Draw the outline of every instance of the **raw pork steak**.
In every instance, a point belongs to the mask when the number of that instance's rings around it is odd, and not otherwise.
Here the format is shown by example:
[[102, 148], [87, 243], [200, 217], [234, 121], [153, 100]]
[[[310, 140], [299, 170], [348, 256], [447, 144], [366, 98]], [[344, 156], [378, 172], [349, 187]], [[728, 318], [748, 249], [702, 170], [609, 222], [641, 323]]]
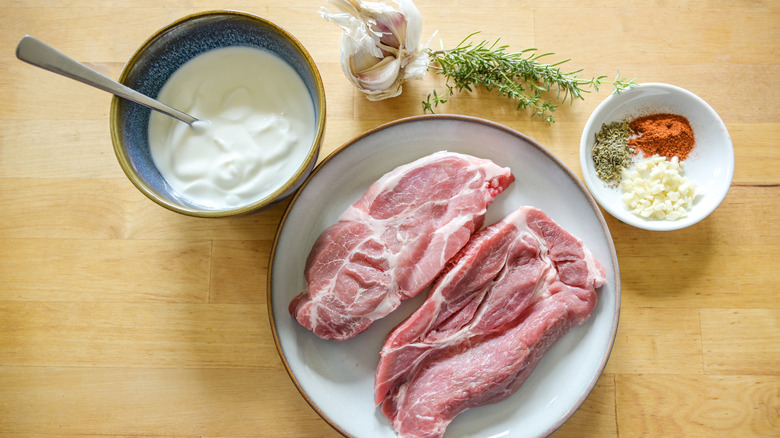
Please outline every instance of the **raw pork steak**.
[[478, 232], [450, 263], [434, 283], [427, 299], [418, 310], [390, 333], [382, 349], [376, 374], [375, 400], [401, 437], [441, 437], [446, 427], [456, 415], [470, 408], [503, 400], [518, 390], [550, 347], [570, 329], [588, 319], [596, 303], [596, 289], [606, 282], [604, 269], [580, 240], [566, 231], [540, 210], [532, 207], [522, 207], [503, 220]]
[[514, 179], [509, 169], [500, 167], [488, 160], [442, 151], [399, 167], [386, 174], [368, 188], [366, 193], [340, 216], [338, 222], [325, 230], [315, 243], [308, 257], [305, 269], [306, 290], [290, 302], [289, 310], [299, 323], [324, 339], [346, 340], [365, 330], [376, 320], [385, 316], [398, 307], [401, 301], [416, 295], [429, 286], [448, 260], [466, 244], [474, 232], [482, 227], [487, 207]]

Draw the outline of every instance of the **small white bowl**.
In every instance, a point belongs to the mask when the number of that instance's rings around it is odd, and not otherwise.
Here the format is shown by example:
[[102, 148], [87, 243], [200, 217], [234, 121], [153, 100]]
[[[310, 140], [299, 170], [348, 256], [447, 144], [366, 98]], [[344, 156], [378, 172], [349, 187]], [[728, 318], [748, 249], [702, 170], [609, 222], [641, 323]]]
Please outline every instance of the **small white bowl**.
[[[586, 124], [581, 138], [580, 157], [584, 182], [597, 202], [614, 217], [627, 224], [644, 229], [658, 231], [678, 230], [693, 225], [708, 216], [723, 200], [731, 184], [734, 168], [734, 156], [732, 144], [727, 128], [712, 107], [695, 94], [676, 86], [658, 83], [646, 83], [639, 86], [608, 97], [594, 110]], [[622, 192], [619, 187], [608, 187], [596, 174], [592, 156], [595, 134], [601, 130], [602, 124], [627, 120], [655, 113], [669, 113], [682, 115], [688, 119], [694, 132], [695, 144], [685, 163], [683, 174], [696, 184], [698, 193], [693, 206], [686, 217], [674, 220], [645, 219], [634, 214], [626, 208], [621, 198]], [[643, 158], [640, 151], [636, 158]]]

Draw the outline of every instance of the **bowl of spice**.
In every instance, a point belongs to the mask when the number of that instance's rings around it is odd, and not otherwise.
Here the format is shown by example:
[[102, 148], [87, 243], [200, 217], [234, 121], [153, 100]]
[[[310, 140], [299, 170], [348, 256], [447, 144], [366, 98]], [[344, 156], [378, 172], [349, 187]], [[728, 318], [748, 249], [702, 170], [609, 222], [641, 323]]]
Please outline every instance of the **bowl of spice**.
[[712, 107], [695, 94], [676, 86], [658, 83], [646, 83], [639, 86], [608, 97], [593, 112], [586, 124], [581, 138], [580, 157], [584, 182], [599, 204], [614, 217], [627, 224], [647, 230], [666, 231], [688, 227], [707, 217], [723, 200], [731, 184], [734, 167], [733, 147], [727, 128]]

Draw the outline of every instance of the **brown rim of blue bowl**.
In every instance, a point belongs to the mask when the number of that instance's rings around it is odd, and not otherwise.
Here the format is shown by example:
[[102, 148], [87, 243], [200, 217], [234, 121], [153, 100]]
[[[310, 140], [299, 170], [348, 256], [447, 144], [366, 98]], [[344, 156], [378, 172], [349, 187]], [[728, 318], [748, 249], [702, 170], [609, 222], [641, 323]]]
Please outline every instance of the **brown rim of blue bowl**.
[[126, 64], [119, 78], [119, 82], [125, 83], [132, 68], [149, 46], [161, 39], [168, 32], [188, 22], [206, 17], [219, 16], [240, 18], [255, 21], [273, 30], [291, 43], [295, 50], [301, 57], [312, 74], [316, 96], [312, 93], [315, 106], [319, 106], [314, 139], [305, 160], [292, 178], [268, 196], [256, 202], [231, 209], [201, 210], [194, 206], [190, 207], [178, 204], [160, 195], [141, 178], [137, 174], [136, 170], [126, 155], [122, 146], [122, 128], [118, 120], [120, 105], [128, 103], [115, 96], [112, 100], [110, 111], [110, 124], [113, 147], [120, 166], [133, 185], [154, 202], [172, 211], [195, 217], [233, 217], [254, 213], [272, 205], [294, 193], [314, 167], [317, 160], [324, 130], [326, 109], [324, 87], [321, 76], [311, 56], [298, 39], [275, 23], [261, 17], [244, 12], [227, 10], [215, 10], [191, 14], [175, 21], [156, 32], [141, 45]]

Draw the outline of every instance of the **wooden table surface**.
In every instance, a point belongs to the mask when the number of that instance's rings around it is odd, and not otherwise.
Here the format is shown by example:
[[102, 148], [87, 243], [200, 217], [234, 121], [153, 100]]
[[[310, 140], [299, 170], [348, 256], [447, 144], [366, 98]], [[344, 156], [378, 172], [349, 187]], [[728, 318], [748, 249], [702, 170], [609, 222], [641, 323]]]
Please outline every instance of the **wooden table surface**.
[[[286, 203], [251, 217], [222, 220], [190, 218], [170, 212], [149, 201], [126, 179], [113, 153], [108, 122], [110, 95], [20, 62], [13, 53], [21, 36], [31, 34], [115, 79], [137, 46], [158, 29], [189, 13], [220, 8], [241, 10], [263, 16], [290, 30], [309, 49], [323, 77], [327, 94], [327, 125], [321, 158], [364, 131], [399, 118], [422, 114], [421, 100], [442, 81], [430, 73], [425, 80], [409, 83], [400, 98], [370, 103], [346, 81], [339, 64], [340, 30], [315, 13], [325, 0], [162, 1], [4, 0], [0, 2], [0, 357], [0, 436], [334, 437], [338, 435], [304, 400], [286, 373], [274, 344], [267, 312], [266, 275], [272, 241]], [[780, 3], [773, 0], [606, 1], [600, 0], [527, 1], [501, 0], [486, 2], [419, 0], [425, 41], [438, 30], [432, 45], [452, 47], [474, 30], [487, 39], [500, 38], [513, 51], [531, 47], [554, 53], [587, 76], [621, 74], [645, 82], [666, 82], [686, 88], [708, 101], [723, 119], [733, 139], [736, 167], [730, 191], [721, 206], [708, 218], [687, 230], [660, 233], [634, 229], [605, 214], [617, 248], [622, 282], [622, 308], [616, 342], [605, 371], [583, 406], [553, 436], [558, 437], [715, 437], [780, 436], [780, 303], [778, 291], [780, 172]], [[590, 112], [611, 92], [607, 87], [571, 105], [560, 106], [553, 126], [514, 110], [513, 104], [485, 93], [457, 96], [438, 112], [472, 115], [502, 123], [539, 141], [579, 176], [578, 139]]]

